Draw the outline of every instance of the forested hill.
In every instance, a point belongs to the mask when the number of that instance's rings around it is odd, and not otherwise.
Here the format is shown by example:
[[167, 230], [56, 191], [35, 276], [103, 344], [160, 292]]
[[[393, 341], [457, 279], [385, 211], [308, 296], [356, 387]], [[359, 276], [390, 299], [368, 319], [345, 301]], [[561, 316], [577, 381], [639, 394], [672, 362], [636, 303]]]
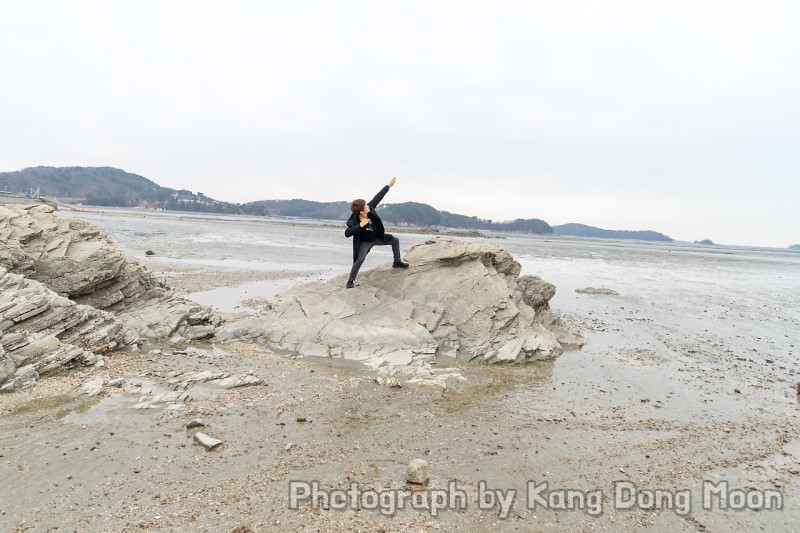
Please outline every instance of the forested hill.
[[[111, 167], [34, 167], [14, 172], [0, 172], [0, 191], [23, 193], [39, 190], [43, 196], [67, 202], [101, 206], [159, 208], [171, 210], [266, 216], [302, 217], [329, 220], [344, 220], [350, 216], [348, 202], [319, 202], [300, 199], [286, 200], [264, 200], [241, 204], [223, 202], [207, 197], [202, 193], [163, 187], [144, 177]], [[381, 216], [388, 224], [424, 227], [440, 226], [454, 228], [537, 233], [552, 233], [552, 228], [544, 221], [537, 219], [522, 219], [511, 222], [495, 222], [438, 210], [427, 204], [409, 202], [381, 206]]]
[[553, 228], [545, 221], [538, 219], [519, 219], [509, 222], [499, 222], [456, 214], [445, 211], [440, 211], [426, 204], [411, 202], [391, 204], [381, 209], [381, 217], [388, 222], [398, 225], [435, 226], [441, 226], [455, 228], [479, 229], [497, 231], [506, 231], [541, 234], [553, 234]]
[[[42, 195], [65, 202], [104, 206], [155, 208], [183, 211], [270, 216], [301, 217], [328, 220], [344, 220], [349, 217], [348, 201], [319, 202], [300, 199], [286, 200], [264, 200], [241, 204], [223, 202], [207, 197], [202, 193], [163, 187], [144, 177], [111, 167], [35, 167], [13, 172], [0, 172], [0, 190], [15, 193], [27, 193], [39, 189]], [[581, 224], [568, 224], [552, 227], [545, 221], [535, 218], [500, 222], [442, 211], [424, 203], [406, 202], [381, 206], [381, 216], [387, 224], [426, 227], [442, 227], [542, 234], [552, 234], [607, 238], [673, 241], [670, 237], [654, 231], [624, 231], [606, 230]]]
[[602, 238], [625, 239], [671, 242], [674, 240], [666, 235], [653, 231], [648, 230], [642, 231], [620, 230], [608, 230], [576, 223], [570, 223], [568, 224], [553, 226], [553, 231], [558, 235], [564, 235], [584, 237]]
[[14, 172], [0, 172], [0, 190], [15, 193], [27, 193], [39, 189], [42, 195], [52, 199], [79, 200], [83, 203], [108, 206], [137, 206], [143, 202], [168, 202], [174, 190], [162, 187], [147, 178], [110, 167], [34, 167]]
[[247, 214], [262, 216], [302, 217], [326, 220], [345, 220], [349, 215], [349, 202], [342, 201], [334, 202], [321, 202], [299, 199], [290, 200], [266, 200], [256, 201], [241, 205], [242, 210]]
[[[550, 225], [539, 219], [519, 219], [512, 222], [495, 222], [439, 210], [427, 204], [412, 202], [382, 205], [380, 209], [381, 219], [388, 224], [424, 227], [440, 227], [547, 234], [554, 233]], [[245, 204], [241, 207], [251, 214], [275, 216], [290, 216], [317, 218], [331, 220], [343, 220], [349, 217], [349, 202], [317, 202], [295, 199], [293, 200], [265, 200]]]

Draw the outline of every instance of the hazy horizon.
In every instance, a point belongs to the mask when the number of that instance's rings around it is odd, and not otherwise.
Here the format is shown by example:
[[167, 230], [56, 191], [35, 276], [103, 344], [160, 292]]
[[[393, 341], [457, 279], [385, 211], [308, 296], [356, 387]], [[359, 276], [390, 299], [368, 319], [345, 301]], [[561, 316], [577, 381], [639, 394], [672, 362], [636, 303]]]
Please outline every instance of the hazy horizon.
[[[628, 231], [654, 231], [660, 233], [664, 233], [655, 228], [636, 228], [628, 227], [626, 228], [599, 228], [605, 230]], [[309, 200], [306, 198], [293, 197], [291, 198], [267, 198], [252, 200], [248, 200], [252, 202], [261, 201], [287, 201], [300, 199], [301, 200]], [[342, 198], [339, 199], [315, 200], [322, 203], [345, 202], [349, 201]], [[42, 191], [42, 196], [58, 199], [57, 195], [47, 194], [46, 191]], [[742, 244], [713, 242], [714, 244], [721, 245], [729, 245], [738, 246]], [[384, 200], [381, 205], [385, 206], [395, 203], [403, 203], [401, 202], [392, 202]], [[594, 227], [591, 223], [573, 221], [572, 223], [582, 224], [587, 226]], [[685, 241], [678, 239], [673, 239], [677, 242], [690, 242], [702, 240], [703, 239], [695, 239], [691, 241]], [[514, 220], [505, 220], [493, 219], [493, 222], [511, 222]], [[73, 165], [73, 167], [84, 168], [99, 168], [97, 167], [87, 167], [80, 165]], [[474, 216], [470, 213], [453, 213], [459, 215]], [[770, 247], [778, 249], [785, 248], [791, 245], [779, 247]], [[9, 172], [0, 168], [0, 173]], [[216, 197], [208, 196], [214, 200], [220, 200]], [[561, 224], [551, 224], [553, 227], [563, 225]], [[191, 191], [194, 193], [202, 192], [204, 191]], [[187, 189], [184, 187], [178, 187], [178, 189]], [[431, 206], [438, 209], [436, 205]], [[197, 212], [198, 215], [204, 212]], [[55, 169], [60, 167], [51, 167]], [[21, 171], [26, 169], [17, 169]], [[124, 171], [126, 169], [117, 169]], [[242, 204], [247, 202], [238, 202]], [[187, 213], [195, 213], [191, 211]], [[369, 199], [369, 194], [366, 198]], [[569, 222], [562, 224], [569, 224]], [[130, 174], [136, 174], [135, 172]], [[146, 176], [140, 176], [146, 178]], [[550, 222], [546, 220], [544, 222]]]
[[800, 241], [798, 162], [800, 73], [795, 66], [800, 36], [794, 29], [800, 5], [783, 2], [671, 2], [660, 6], [633, 2], [426, 2], [382, 3], [138, 2], [134, 4], [39, 1], [0, 6], [0, 53], [4, 83], [0, 84], [0, 168], [10, 171], [35, 166], [111, 166], [144, 176], [163, 186], [200, 191], [213, 198], [233, 202], [296, 198], [323, 201], [370, 197], [393, 175], [399, 180], [385, 201], [428, 203], [438, 209], [493, 220], [540, 218], [553, 225], [575, 222], [608, 229], [654, 230], [685, 242], [709, 238], [717, 243], [785, 247]]

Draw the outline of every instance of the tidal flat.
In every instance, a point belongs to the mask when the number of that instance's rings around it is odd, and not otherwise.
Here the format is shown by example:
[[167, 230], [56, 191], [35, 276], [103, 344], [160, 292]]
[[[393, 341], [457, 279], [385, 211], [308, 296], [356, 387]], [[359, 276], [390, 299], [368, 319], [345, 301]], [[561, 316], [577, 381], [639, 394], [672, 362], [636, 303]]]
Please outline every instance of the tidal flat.
[[[594, 240], [506, 234], [490, 239], [520, 261], [523, 273], [540, 276], [558, 287], [550, 307], [589, 341], [582, 349], [566, 352], [554, 360], [525, 365], [459, 365], [465, 380], [453, 388], [378, 385], [371, 370], [343, 361], [284, 357], [252, 344], [198, 344], [185, 350], [111, 353], [103, 369], [80, 370], [40, 380], [34, 388], [0, 397], [0, 531], [197, 531], [551, 531], [790, 531], [800, 529], [800, 449], [797, 384], [800, 380], [800, 253], [755, 248]], [[229, 322], [260, 314], [273, 296], [298, 284], [346, 275], [352, 260], [350, 242], [336, 223], [172, 213], [104, 210], [99, 213], [57, 212], [61, 218], [82, 218], [98, 226], [122, 249], [186, 297], [216, 308]], [[438, 510], [365, 502], [338, 511], [321, 496], [290, 509], [290, 481], [317, 482], [321, 489], [351, 489], [389, 495], [402, 491], [428, 496], [457, 485], [466, 504]], [[189, 389], [190, 399], [176, 408], [133, 409], [145, 392], [166, 393], [169, 379], [199, 371], [255, 374], [263, 384], [231, 389], [205, 385]], [[417, 457], [429, 462], [430, 483], [422, 487], [405, 485], [406, 465]], [[187, 422], [202, 418], [204, 432], [224, 442], [212, 452], [195, 443]], [[91, 399], [73, 393], [80, 384], [94, 379], [123, 381]], [[431, 236], [396, 230], [403, 251]], [[363, 269], [392, 260], [388, 249], [372, 251]], [[780, 494], [782, 508], [758, 508], [758, 495]], [[703, 492], [708, 483], [730, 489], [729, 497]], [[588, 493], [599, 493], [601, 512], [593, 512]], [[637, 487], [637, 494], [618, 494], [615, 487]], [[740, 492], [745, 498], [743, 510], [733, 510]], [[561, 491], [572, 491], [576, 498], [560, 501]], [[547, 490], [531, 495], [531, 489], [547, 482]], [[689, 505], [679, 505], [678, 494], [688, 495]], [[575, 292], [589, 287], [608, 291]], [[652, 500], [649, 490], [665, 497]]]

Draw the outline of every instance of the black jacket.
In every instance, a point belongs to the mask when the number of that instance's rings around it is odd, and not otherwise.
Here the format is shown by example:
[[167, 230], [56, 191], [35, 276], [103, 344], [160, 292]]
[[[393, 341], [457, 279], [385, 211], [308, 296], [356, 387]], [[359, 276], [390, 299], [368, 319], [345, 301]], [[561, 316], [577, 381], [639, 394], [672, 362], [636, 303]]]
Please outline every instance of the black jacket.
[[[372, 200], [366, 204], [370, 206], [370, 211], [367, 216], [370, 220], [375, 231], [377, 239], [385, 241], [387, 240], [387, 236], [382, 222], [375, 210], [378, 205], [385, 195], [389, 190], [389, 186], [384, 186], [376, 195]], [[355, 261], [358, 256], [358, 250], [360, 242], [360, 222], [358, 213], [353, 213], [346, 223], [347, 227], [345, 233], [345, 237], [353, 237], [353, 260]], [[388, 241], [393, 237], [389, 234]]]

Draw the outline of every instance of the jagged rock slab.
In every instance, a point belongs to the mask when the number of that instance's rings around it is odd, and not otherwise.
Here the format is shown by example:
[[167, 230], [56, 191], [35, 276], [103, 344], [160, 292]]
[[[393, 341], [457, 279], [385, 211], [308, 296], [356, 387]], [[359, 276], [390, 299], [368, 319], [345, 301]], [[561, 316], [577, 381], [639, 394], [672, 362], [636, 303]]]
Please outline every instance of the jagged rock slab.
[[441, 236], [414, 247], [405, 256], [411, 267], [405, 270], [393, 269], [388, 264], [363, 273], [355, 289], [344, 289], [344, 276], [324, 283], [311, 283], [294, 288], [276, 298], [266, 316], [247, 319], [230, 325], [216, 335], [220, 339], [238, 339], [258, 342], [282, 353], [355, 359], [375, 368], [413, 366], [422, 369], [438, 356], [450, 356], [476, 362], [526, 362], [555, 357], [563, 351], [559, 339], [567, 328], [550, 311], [547, 303], [556, 291], [554, 286], [534, 276], [519, 277], [521, 266], [508, 252], [495, 245], [471, 243]]
[[584, 288], [575, 289], [575, 293], [596, 295], [601, 295], [618, 296], [619, 294], [616, 290], [605, 288], [588, 287]]
[[123, 323], [109, 313], [76, 303], [54, 292], [39, 282], [9, 272], [0, 266], [0, 390], [8, 392], [31, 387], [40, 376], [61, 372], [76, 365], [87, 366], [96, 364], [99, 360], [97, 354], [128, 345], [135, 339], [135, 335], [125, 328]]
[[135, 404], [130, 407], [133, 409], [156, 409], [182, 407], [183, 403], [190, 399], [189, 393], [178, 391], [170, 391], [152, 394], [143, 393], [139, 400]]
[[41, 205], [29, 206], [0, 206], [0, 253], [0, 265], [10, 271], [40, 282], [53, 291], [77, 303], [113, 313], [129, 329], [144, 339], [178, 343], [211, 337], [221, 321], [210, 309], [175, 295], [171, 289], [160, 282], [137, 261], [122, 254], [111, 240], [90, 223], [79, 220], [61, 220], [54, 215], [52, 207]]
[[232, 375], [224, 372], [214, 372], [205, 370], [174, 376], [167, 381], [167, 385], [175, 390], [185, 390], [191, 385], [197, 383], [209, 383], [227, 389], [263, 384], [263, 380], [251, 374]]
[[211, 337], [222, 321], [208, 308], [176, 296], [135, 260], [124, 256], [112, 242], [93, 225], [79, 220], [64, 221], [56, 218], [51, 207], [42, 205], [0, 205], [0, 348], [0, 391], [12, 391], [31, 386], [39, 376], [62, 371], [78, 364], [87, 365], [102, 364], [97, 354], [128, 346], [135, 342], [181, 343]]

